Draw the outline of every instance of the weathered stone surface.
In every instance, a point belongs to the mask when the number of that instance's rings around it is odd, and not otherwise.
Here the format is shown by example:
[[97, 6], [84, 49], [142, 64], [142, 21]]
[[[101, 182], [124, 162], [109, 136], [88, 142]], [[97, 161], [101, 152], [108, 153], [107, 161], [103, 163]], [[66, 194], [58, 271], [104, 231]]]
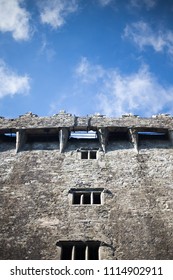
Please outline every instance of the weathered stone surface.
[[[16, 142], [3, 140], [0, 143], [0, 202], [1, 206], [0, 221], [1, 228], [0, 235], [0, 259], [60, 259], [59, 249], [56, 245], [59, 240], [97, 240], [101, 241], [100, 254], [102, 259], [173, 259], [173, 152], [171, 140], [167, 139], [152, 140], [144, 139], [138, 143], [138, 152], [134, 147], [134, 143], [120, 139], [114, 139], [108, 140], [105, 154], [98, 139], [69, 139], [64, 152], [60, 153], [58, 141], [31, 143], [23, 143], [21, 152], [16, 153]], [[22, 128], [55, 127], [60, 130], [63, 126], [69, 129], [76, 124], [83, 126], [88, 123], [95, 127], [152, 127], [172, 130], [173, 119], [168, 116], [161, 116], [150, 119], [142, 119], [130, 116], [119, 119], [114, 119], [97, 116], [92, 117], [89, 121], [86, 116], [86, 122], [77, 120], [74, 116], [61, 114], [57, 116], [48, 118], [40, 118], [36, 116], [28, 115], [15, 120], [0, 119], [1, 129], [11, 128], [14, 132]], [[72, 205], [69, 193], [72, 188], [91, 189], [103, 188], [103, 203], [99, 205]], [[98, 150], [96, 159], [81, 160], [80, 148]]]
[[63, 112], [59, 112], [61, 113], [55, 115], [51, 117], [39, 117], [36, 115], [31, 113], [27, 113], [27, 114], [15, 119], [6, 119], [0, 116], [0, 129], [7, 129], [41, 128], [66, 127], [79, 129], [85, 127], [85, 128], [94, 127], [94, 128], [101, 127], [133, 127], [140, 128], [144, 127], [166, 128], [171, 129], [173, 126], [173, 117], [166, 115], [158, 115], [151, 118], [142, 118], [131, 115], [125, 117], [119, 118], [109, 118], [105, 116], [100, 115], [96, 115], [84, 117], [77, 117], [70, 114]]

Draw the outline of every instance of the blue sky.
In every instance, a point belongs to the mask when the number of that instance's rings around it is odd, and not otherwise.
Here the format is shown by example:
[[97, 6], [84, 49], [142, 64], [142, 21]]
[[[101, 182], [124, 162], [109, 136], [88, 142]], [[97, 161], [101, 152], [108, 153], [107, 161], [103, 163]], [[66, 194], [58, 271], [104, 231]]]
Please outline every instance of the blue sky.
[[166, 113], [173, 114], [173, 0], [167, 0], [0, 0], [0, 116], [12, 118], [30, 112], [43, 116], [50, 116], [57, 113], [61, 110], [80, 116], [98, 113], [110, 116], [119, 117], [123, 114], [130, 113], [146, 117], [157, 114]]

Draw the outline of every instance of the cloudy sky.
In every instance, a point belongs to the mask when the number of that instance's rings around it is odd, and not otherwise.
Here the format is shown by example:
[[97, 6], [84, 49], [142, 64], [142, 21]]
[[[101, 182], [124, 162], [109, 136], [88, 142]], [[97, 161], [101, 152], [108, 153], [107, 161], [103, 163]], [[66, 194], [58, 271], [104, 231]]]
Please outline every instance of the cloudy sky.
[[168, 113], [173, 115], [173, 0], [167, 0], [0, 0], [0, 116], [9, 117], [16, 117], [30, 111], [41, 116], [53, 115], [63, 110], [76, 115], [90, 115], [97, 113], [118, 117], [126, 113], [131, 113], [146, 117], [160, 113]]

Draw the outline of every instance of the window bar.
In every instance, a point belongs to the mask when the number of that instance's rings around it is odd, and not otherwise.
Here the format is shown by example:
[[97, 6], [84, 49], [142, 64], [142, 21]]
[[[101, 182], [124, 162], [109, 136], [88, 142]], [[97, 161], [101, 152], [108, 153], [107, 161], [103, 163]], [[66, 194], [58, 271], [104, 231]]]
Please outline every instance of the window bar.
[[85, 255], [85, 260], [88, 260], [89, 258], [88, 246], [86, 244]]
[[90, 202], [92, 206], [93, 203], [93, 192], [91, 192], [90, 197]]
[[71, 260], [75, 260], [75, 245], [73, 245], [72, 250], [71, 256]]
[[80, 200], [80, 204], [83, 204], [84, 200], [84, 194], [81, 194]]

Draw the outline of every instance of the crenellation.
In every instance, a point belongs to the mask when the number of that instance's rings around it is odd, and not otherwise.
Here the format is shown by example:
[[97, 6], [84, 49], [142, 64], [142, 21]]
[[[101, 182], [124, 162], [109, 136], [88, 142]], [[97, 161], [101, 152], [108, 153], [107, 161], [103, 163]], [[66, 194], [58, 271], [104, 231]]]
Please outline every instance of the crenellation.
[[156, 128], [160, 129], [163, 128], [168, 129], [172, 129], [173, 125], [173, 117], [166, 115], [159, 115], [154, 117], [148, 118], [140, 118], [139, 116], [135, 116], [129, 115], [125, 117], [119, 118], [112, 118], [97, 114], [92, 116], [83, 117], [79, 117], [74, 115], [60, 112], [60, 113], [53, 116], [47, 117], [38, 117], [37, 115], [30, 113], [23, 115], [18, 118], [12, 119], [0, 118], [0, 129], [13, 129], [18, 130], [16, 129], [33, 128], [42, 128], [53, 127], [51, 128], [60, 127], [68, 127], [72, 130], [75, 129], [82, 130], [83, 128], [87, 129], [92, 128], [96, 129], [100, 127], [122, 127], [151, 128]]

